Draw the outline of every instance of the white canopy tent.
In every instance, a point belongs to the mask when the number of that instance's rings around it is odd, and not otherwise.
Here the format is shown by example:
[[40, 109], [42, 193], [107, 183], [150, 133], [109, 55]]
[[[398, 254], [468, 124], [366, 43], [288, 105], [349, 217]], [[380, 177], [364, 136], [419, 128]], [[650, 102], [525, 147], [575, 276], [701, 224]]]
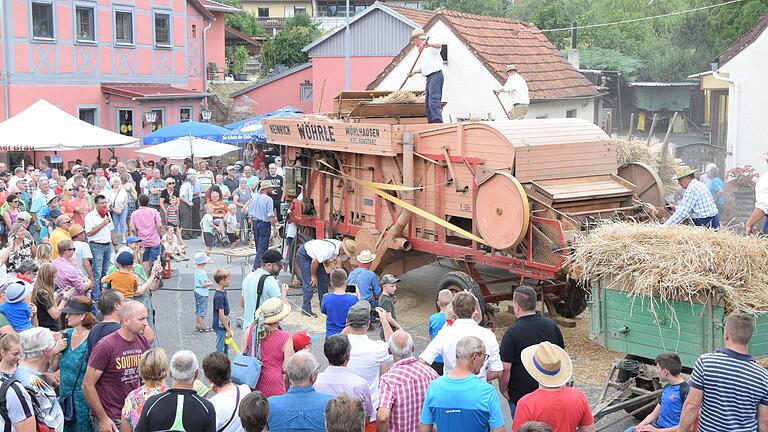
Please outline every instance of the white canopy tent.
[[241, 150], [239, 147], [231, 145], [196, 137], [186, 136], [159, 144], [148, 146], [136, 152], [138, 153], [147, 154], [165, 157], [169, 159], [176, 160], [184, 159], [188, 157], [201, 157], [201, 158], [221, 156], [228, 153]]
[[126, 136], [89, 124], [65, 112], [44, 99], [40, 99], [28, 108], [0, 124], [0, 151], [58, 151], [121, 147], [138, 145], [139, 139], [134, 137]]

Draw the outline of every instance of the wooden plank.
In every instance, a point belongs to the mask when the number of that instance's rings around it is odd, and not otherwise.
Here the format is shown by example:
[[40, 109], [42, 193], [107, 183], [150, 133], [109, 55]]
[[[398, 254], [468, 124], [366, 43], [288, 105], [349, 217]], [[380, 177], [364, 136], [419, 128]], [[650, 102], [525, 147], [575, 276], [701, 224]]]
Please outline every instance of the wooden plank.
[[265, 119], [263, 123], [268, 142], [291, 147], [307, 148], [385, 156], [396, 156], [401, 150], [401, 145], [391, 140], [391, 126], [378, 124], [352, 124], [339, 122], [316, 120], [308, 118], [272, 119]]
[[[360, 102], [349, 114], [349, 118], [388, 117], [397, 117], [401, 118], [408, 117], [426, 117], [426, 109], [424, 103], [380, 103]], [[443, 106], [446, 104], [443, 101]]]

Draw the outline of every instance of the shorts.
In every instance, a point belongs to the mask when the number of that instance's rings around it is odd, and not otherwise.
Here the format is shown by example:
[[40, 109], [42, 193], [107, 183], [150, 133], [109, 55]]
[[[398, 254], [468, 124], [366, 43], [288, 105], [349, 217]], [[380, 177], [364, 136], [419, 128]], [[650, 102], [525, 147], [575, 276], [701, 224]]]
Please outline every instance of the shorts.
[[206, 313], [208, 301], [208, 296], [202, 296], [197, 293], [194, 293], [195, 301], [195, 315], [203, 317], [207, 314]]
[[[90, 416], [92, 426], [92, 430], [97, 431], [101, 428], [99, 426], [99, 421], [97, 417], [94, 416]], [[113, 418], [112, 420], [115, 424], [118, 429], [119, 430], [120, 430], [122, 421], [123, 421], [122, 417], [118, 418]]]
[[215, 244], [215, 238], [213, 233], [206, 232], [202, 232], [204, 241], [206, 247], [210, 248], [214, 246]]
[[170, 221], [166, 223], [168, 227], [178, 228], [180, 226], [178, 222], [170, 222]]
[[231, 233], [227, 232], [227, 237], [230, 243], [233, 243], [239, 240], [239, 237], [237, 233]]
[[150, 261], [154, 261], [160, 256], [162, 247], [160, 245], [150, 247], [145, 247], [143, 252], [142, 261], [145, 262]]

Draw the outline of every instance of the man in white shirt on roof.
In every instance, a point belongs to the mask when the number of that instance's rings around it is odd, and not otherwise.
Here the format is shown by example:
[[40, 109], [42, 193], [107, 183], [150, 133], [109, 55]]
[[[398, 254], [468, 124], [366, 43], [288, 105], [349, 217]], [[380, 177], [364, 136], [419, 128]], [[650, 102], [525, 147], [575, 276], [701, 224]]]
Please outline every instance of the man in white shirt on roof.
[[452, 302], [453, 310], [457, 317], [452, 325], [443, 327], [418, 358], [430, 365], [438, 355], [442, 355], [444, 360], [444, 375], [448, 375], [456, 366], [456, 346], [459, 340], [466, 336], [474, 336], [484, 342], [487, 357], [477, 376], [489, 382], [501, 376], [503, 371], [503, 366], [499, 352], [499, 345], [494, 333], [490, 330], [479, 325], [472, 317], [479, 309], [477, 300], [470, 292], [462, 291], [455, 295]]
[[529, 90], [526, 82], [518, 72], [514, 64], [506, 65], [506, 71], [508, 75], [507, 80], [502, 88], [494, 91], [496, 95], [504, 93], [509, 94], [504, 99], [511, 108], [507, 114], [509, 119], [515, 120], [520, 119], [524, 119], [528, 112], [530, 101], [529, 94]]
[[441, 106], [442, 96], [442, 91], [444, 80], [443, 71], [443, 62], [441, 54], [442, 44], [438, 42], [430, 41], [428, 36], [424, 32], [422, 28], [413, 30], [411, 39], [413, 44], [417, 47], [420, 53], [417, 66], [408, 75], [409, 78], [416, 74], [421, 74], [426, 77], [425, 102], [427, 119], [429, 123], [443, 123]]

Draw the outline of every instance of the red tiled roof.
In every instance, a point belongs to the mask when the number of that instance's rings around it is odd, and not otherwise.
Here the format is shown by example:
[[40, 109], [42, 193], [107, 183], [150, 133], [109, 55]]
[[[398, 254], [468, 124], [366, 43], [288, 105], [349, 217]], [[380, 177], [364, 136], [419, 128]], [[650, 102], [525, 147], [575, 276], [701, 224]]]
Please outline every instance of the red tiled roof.
[[719, 62], [719, 66], [722, 66], [754, 42], [768, 27], [768, 12], [765, 12], [753, 27], [736, 41], [728, 47], [718, 56], [717, 61]]
[[175, 99], [204, 98], [211, 94], [171, 86], [167, 84], [145, 83], [101, 83], [101, 92], [129, 98], [146, 99]]
[[229, 26], [225, 26], [225, 30], [226, 34], [230, 34], [238, 38], [255, 46], [260, 47], [262, 43], [262, 41], [249, 36]]
[[216, 1], [208, 0], [200, 0], [200, 3], [207, 9], [214, 11], [229, 13], [239, 13], [243, 11], [238, 8], [227, 5]]
[[[503, 84], [506, 79], [505, 65], [515, 64], [519, 72], [527, 82], [531, 99], [538, 100], [597, 96], [598, 92], [594, 85], [573, 67], [535, 25], [511, 19], [476, 15], [452, 11], [438, 11], [425, 27], [427, 31], [438, 21], [444, 22], [485, 67]], [[371, 89], [378, 85], [410, 51], [411, 46], [407, 46], [368, 87]]]
[[431, 11], [424, 10], [411, 8], [400, 6], [393, 5], [388, 3], [384, 3], [384, 6], [400, 14], [409, 19], [420, 26], [424, 27], [435, 14], [435, 12]]
[[204, 18], [210, 19], [214, 18], [213, 14], [207, 9], [203, 5], [200, 0], [188, 0], [188, 2], [194, 6], [201, 14]]

